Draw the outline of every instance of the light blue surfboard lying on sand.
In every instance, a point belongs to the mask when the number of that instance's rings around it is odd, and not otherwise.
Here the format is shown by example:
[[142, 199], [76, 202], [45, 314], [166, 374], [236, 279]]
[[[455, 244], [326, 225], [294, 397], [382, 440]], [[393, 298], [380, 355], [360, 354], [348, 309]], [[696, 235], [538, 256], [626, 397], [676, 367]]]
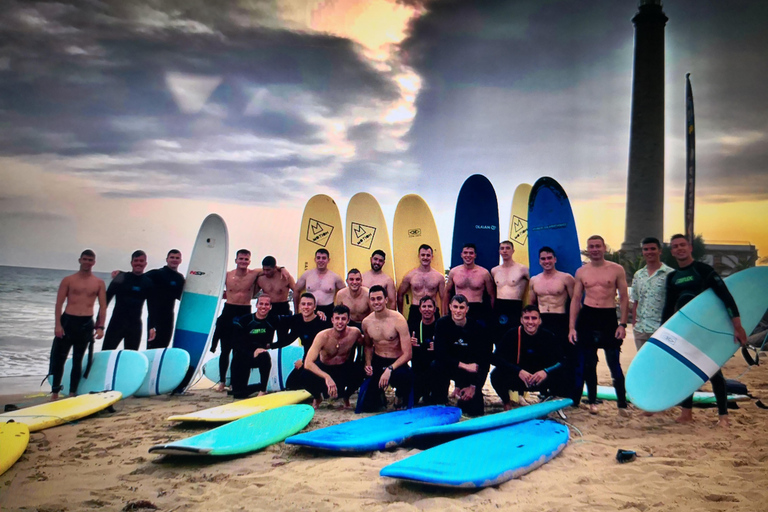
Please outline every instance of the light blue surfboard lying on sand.
[[[303, 348], [299, 346], [290, 345], [279, 349], [272, 349], [268, 350], [272, 363], [269, 380], [267, 384], [267, 391], [282, 391], [286, 389], [286, 384], [288, 377], [293, 370], [295, 362], [303, 358]], [[206, 378], [215, 383], [220, 382], [219, 361], [220, 356], [217, 355], [206, 362], [203, 368], [203, 372]], [[259, 384], [261, 380], [259, 369], [252, 369], [250, 375], [248, 385]], [[231, 354], [230, 357], [230, 366], [228, 367], [225, 385], [230, 387], [231, 383]]]
[[180, 455], [199, 455], [224, 456], [248, 453], [259, 450], [282, 441], [289, 436], [301, 431], [311, 420], [314, 415], [314, 410], [310, 405], [299, 404], [285, 406], [248, 416], [203, 433], [181, 440], [151, 447], [148, 452], [153, 453]]
[[[693, 299], [662, 325], [642, 347], [631, 363], [626, 376], [626, 388], [630, 399], [637, 407], [650, 412], [662, 411], [678, 404], [695, 391], [713, 375], [730, 359], [740, 346], [734, 343], [732, 322], [729, 318], [722, 302], [711, 289]], [[738, 307], [742, 325], [749, 335], [764, 314], [768, 305], [768, 267], [755, 267], [738, 272], [724, 280]]]
[[[611, 386], [597, 386], [597, 398], [602, 400], [617, 401], [617, 396], [615, 388]], [[705, 405], [717, 403], [713, 392], [698, 392], [693, 393], [693, 403]], [[751, 399], [748, 395], [734, 394], [728, 394], [727, 398], [729, 402], [747, 401]], [[587, 390], [585, 385], [582, 396], [587, 396]], [[631, 401], [627, 395], [628, 402]]]
[[190, 358], [188, 352], [182, 349], [172, 347], [163, 349], [152, 349], [141, 352], [147, 357], [149, 369], [142, 383], [135, 396], [144, 397], [169, 393], [173, 391], [183, 380], [189, 367]]
[[360, 452], [382, 450], [400, 445], [411, 433], [420, 428], [457, 422], [461, 416], [461, 410], [455, 407], [435, 406], [418, 408], [376, 415], [331, 426], [290, 437], [285, 442], [290, 444], [333, 451]]
[[[78, 395], [94, 392], [109, 391], [118, 391], [122, 393], [122, 398], [126, 398], [136, 393], [140, 387], [148, 371], [148, 361], [146, 356], [141, 352], [129, 350], [109, 350], [109, 351], [94, 352], [92, 364], [88, 378], [81, 377], [77, 391]], [[70, 378], [73, 359], [69, 358], [65, 365], [62, 381], [62, 394], [67, 396], [70, 392]], [[84, 374], [87, 366], [87, 353], [83, 360], [82, 369]], [[53, 382], [50, 376], [49, 383]]]
[[380, 471], [381, 476], [401, 479], [414, 482], [446, 487], [477, 488], [497, 485], [530, 472], [555, 457], [567, 444], [569, 437], [569, 427], [547, 420], [532, 420], [525, 422], [464, 437], [432, 448], [387, 466]]

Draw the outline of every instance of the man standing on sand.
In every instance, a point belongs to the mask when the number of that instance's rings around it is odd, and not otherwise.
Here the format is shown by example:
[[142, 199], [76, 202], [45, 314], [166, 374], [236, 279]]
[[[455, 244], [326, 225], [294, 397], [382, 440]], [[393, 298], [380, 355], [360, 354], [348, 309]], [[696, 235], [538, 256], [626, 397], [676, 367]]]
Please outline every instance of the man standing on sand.
[[362, 277], [364, 286], [369, 289], [373, 286], [379, 285], [385, 288], [387, 292], [387, 307], [395, 311], [396, 301], [396, 294], [394, 280], [388, 275], [381, 270], [386, 262], [386, 255], [383, 250], [378, 249], [373, 252], [370, 260], [371, 270], [364, 273]]
[[408, 403], [412, 388], [413, 380], [411, 369], [408, 365], [412, 355], [410, 336], [405, 318], [400, 313], [387, 309], [387, 290], [379, 285], [374, 285], [369, 292], [369, 298], [373, 312], [363, 320], [365, 372], [369, 377], [359, 396], [356, 412], [375, 412], [385, 405], [382, 401], [384, 390], [390, 385], [395, 388], [396, 401], [394, 407], [401, 408], [413, 405]]
[[[255, 298], [260, 290], [270, 296], [272, 307], [269, 314], [270, 320], [275, 320], [280, 316], [290, 316], [292, 313], [288, 300], [290, 291], [294, 290], [295, 284], [294, 278], [284, 268], [278, 271], [276, 260], [273, 256], [265, 256], [262, 261], [262, 272], [258, 276], [254, 288], [254, 296]], [[285, 336], [288, 331], [284, 327], [277, 330], [278, 340]]]
[[[93, 275], [92, 268], [95, 264], [95, 253], [89, 248], [82, 252], [78, 261], [80, 266], [78, 272], [64, 278], [59, 287], [55, 307], [55, 337], [53, 341], [50, 358], [49, 374], [53, 376], [51, 400], [57, 400], [61, 391], [61, 382], [67, 357], [71, 348], [73, 355], [70, 382], [70, 396], [75, 396], [82, 373], [82, 362], [86, 349], [90, 348], [87, 368], [85, 374], [86, 378], [90, 369], [95, 330], [95, 339], [101, 339], [104, 334], [104, 326], [107, 307], [106, 296], [106, 287], [104, 281]], [[98, 297], [99, 311], [96, 325], [94, 328], [93, 315], [94, 303]], [[66, 300], [66, 308], [62, 312]]]
[[330, 255], [327, 249], [321, 248], [315, 252], [315, 260], [316, 268], [308, 270], [302, 274], [296, 284], [294, 291], [294, 299], [296, 308], [298, 308], [298, 296], [305, 291], [312, 293], [317, 298], [317, 310], [323, 312], [329, 319], [332, 315], [332, 311], [334, 306], [334, 299], [337, 292], [345, 287], [344, 283], [340, 276], [327, 268], [330, 260]]
[[642, 346], [660, 326], [665, 302], [667, 276], [675, 270], [660, 261], [661, 243], [657, 238], [649, 237], [641, 241], [642, 255], [647, 265], [636, 271], [633, 277], [631, 294], [632, 308], [633, 330], [635, 344], [638, 352]]
[[[154, 292], [153, 282], [143, 273], [148, 263], [145, 251], [140, 250], [132, 252], [131, 261], [132, 272], [121, 273], [111, 281], [106, 293], [107, 305], [114, 296], [116, 303], [102, 345], [102, 350], [115, 350], [123, 340], [126, 350], [139, 350], [142, 332], [142, 325], [141, 316], [144, 303]], [[148, 334], [147, 339], [148, 343], [152, 342], [156, 335], [154, 312], [150, 307], [147, 320]]]
[[[591, 414], [597, 414], [596, 402], [598, 349], [603, 348], [617, 396], [617, 403], [620, 415], [628, 416], [624, 376], [620, 363], [621, 345], [626, 334], [628, 307], [627, 287], [625, 270], [622, 266], [604, 259], [606, 248], [603, 237], [594, 234], [586, 240], [589, 262], [576, 271], [573, 298], [570, 305], [569, 328], [569, 341], [577, 346], [578, 359], [575, 372], [574, 404], [578, 404], [581, 398], [583, 383], [587, 385], [589, 409]], [[615, 302], [617, 290], [619, 294], [621, 317], [621, 321], [617, 324]], [[584, 296], [584, 307], [580, 305]]]
[[349, 315], [349, 308], [344, 305], [336, 305], [333, 310], [332, 323], [333, 327], [322, 331], [317, 335], [306, 357], [305, 364], [305, 369], [301, 377], [303, 381], [302, 387], [313, 395], [313, 407], [317, 408], [323, 400], [323, 395], [333, 398], [339, 397], [343, 399], [345, 408], [350, 408], [349, 398], [359, 387], [366, 377], [365, 372], [360, 365], [354, 363], [353, 356], [356, 345], [361, 344], [364, 339], [360, 329], [348, 327]]
[[[409, 307], [408, 320], [419, 321], [421, 299], [427, 296], [433, 298], [433, 303], [437, 309], [437, 300], [445, 294], [445, 277], [443, 273], [432, 268], [433, 252], [432, 247], [423, 243], [418, 250], [420, 265], [407, 273], [398, 287], [397, 299], [398, 311], [404, 312], [404, 298], [410, 289], [411, 295], [411, 303]], [[435, 315], [439, 317], [439, 310], [435, 309]]]
[[358, 269], [354, 268], [348, 271], [346, 282], [347, 286], [336, 294], [335, 305], [345, 305], [349, 310], [349, 325], [361, 329], [363, 319], [371, 313], [370, 303], [368, 297], [369, 290], [361, 283], [363, 282], [362, 275]]
[[[474, 244], [468, 243], [463, 246], [461, 254], [463, 264], [450, 270], [442, 299], [442, 304], [449, 304], [449, 299], [454, 295], [462, 294], [468, 302], [470, 317], [479, 320], [487, 326], [491, 316], [491, 312], [494, 306], [494, 286], [492, 277], [488, 270], [475, 264], [476, 255], [476, 248]], [[484, 293], [489, 296], [490, 310], [484, 301]]]
[[414, 378], [414, 404], [418, 403], [420, 399], [428, 400], [430, 389], [430, 371], [431, 365], [435, 358], [434, 343], [434, 335], [436, 323], [436, 307], [435, 300], [430, 295], [424, 295], [419, 302], [420, 315], [409, 314], [408, 327], [411, 334], [412, 356], [411, 364]]
[[527, 288], [529, 280], [529, 268], [513, 261], [514, 247], [511, 241], [503, 241], [498, 248], [502, 261], [501, 265], [495, 267], [490, 271], [495, 283], [496, 293], [494, 305], [494, 315], [497, 331], [496, 335], [497, 339], [501, 338], [507, 330], [517, 327], [520, 321], [523, 305], [522, 300]]
[[[666, 281], [666, 297], [662, 317], [662, 323], [666, 322], [673, 314], [698, 295], [710, 288], [723, 303], [727, 313], [732, 322], [734, 330], [734, 342], [743, 346], [747, 344], [747, 335], [742, 325], [737, 305], [722, 279], [711, 266], [694, 260], [692, 254], [692, 246], [684, 235], [676, 234], [671, 239], [671, 252], [678, 264], [679, 269], [670, 273]], [[716, 398], [719, 417], [718, 425], [722, 427], [730, 427], [730, 421], [728, 417], [726, 384], [722, 371], [718, 370], [710, 379], [711, 385]], [[692, 395], [681, 404], [681, 414], [677, 421], [683, 423], [692, 422]]]

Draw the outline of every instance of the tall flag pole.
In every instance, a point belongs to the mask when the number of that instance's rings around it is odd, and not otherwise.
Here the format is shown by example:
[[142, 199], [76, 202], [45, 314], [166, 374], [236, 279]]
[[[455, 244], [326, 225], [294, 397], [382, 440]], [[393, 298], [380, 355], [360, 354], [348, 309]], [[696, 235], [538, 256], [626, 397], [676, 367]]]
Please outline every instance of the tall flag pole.
[[694, 237], [694, 216], [695, 194], [695, 139], [693, 98], [690, 80], [690, 72], [686, 76], [686, 176], [684, 214], [685, 216], [685, 235], [692, 244]]

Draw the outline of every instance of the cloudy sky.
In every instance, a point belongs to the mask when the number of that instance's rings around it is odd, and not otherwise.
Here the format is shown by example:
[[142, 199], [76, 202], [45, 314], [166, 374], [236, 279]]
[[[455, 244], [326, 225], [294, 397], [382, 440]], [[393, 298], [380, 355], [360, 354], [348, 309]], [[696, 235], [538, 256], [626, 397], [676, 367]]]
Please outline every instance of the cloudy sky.
[[[403, 194], [420, 193], [434, 210], [445, 249], [449, 246], [455, 202], [462, 181], [474, 172], [487, 175], [499, 196], [502, 230], [506, 229], [515, 186], [547, 174], [561, 182], [571, 197], [581, 238], [600, 232], [615, 249], [623, 242], [635, 0], [326, 0], [148, 0], [4, 1], [0, 16], [0, 264], [72, 268], [82, 247], [96, 249], [99, 269], [126, 268], [129, 252], [144, 247], [152, 264], [161, 264], [168, 247], [178, 247], [188, 254], [200, 222], [210, 212], [219, 212], [229, 224], [231, 248], [250, 247], [258, 260], [269, 252], [294, 271], [300, 218], [304, 204], [314, 193], [330, 194], [344, 213], [349, 197], [362, 190], [374, 194], [390, 220]], [[768, 47], [768, 3], [764, 1], [667, 0], [663, 8], [670, 19], [666, 29], [666, 236], [683, 229], [684, 111], [685, 72], [692, 74], [696, 114], [698, 172], [696, 229], [709, 241], [750, 241], [768, 256], [768, 172], [768, 99], [765, 58]]]

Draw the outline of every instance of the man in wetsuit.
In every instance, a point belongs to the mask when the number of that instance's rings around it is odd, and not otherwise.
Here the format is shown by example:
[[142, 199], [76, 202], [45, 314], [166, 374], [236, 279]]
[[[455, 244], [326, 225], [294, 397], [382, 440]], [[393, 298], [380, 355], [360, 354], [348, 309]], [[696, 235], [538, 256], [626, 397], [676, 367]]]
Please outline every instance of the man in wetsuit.
[[[575, 368], [574, 405], [580, 402], [584, 381], [587, 385], [589, 410], [592, 415], [598, 413], [596, 404], [598, 349], [603, 348], [616, 391], [619, 415], [628, 416], [624, 376], [620, 363], [621, 346], [626, 334], [628, 311], [628, 301], [626, 275], [623, 266], [604, 260], [606, 248], [603, 238], [597, 234], [588, 238], [587, 247], [589, 262], [576, 271], [573, 298], [570, 306], [569, 327], [569, 341], [576, 346], [578, 360]], [[617, 290], [619, 295], [621, 315], [621, 321], [617, 323], [615, 301]], [[580, 305], [584, 295], [584, 306]]]
[[[742, 325], [737, 305], [722, 279], [711, 266], [693, 259], [692, 252], [692, 246], [684, 235], [676, 234], [671, 239], [671, 253], [678, 263], [679, 269], [669, 274], [666, 281], [666, 298], [662, 316], [662, 324], [668, 320], [673, 314], [698, 295], [711, 288], [723, 303], [727, 313], [732, 322], [734, 330], [734, 342], [743, 346], [747, 343], [747, 335]], [[727, 406], [727, 393], [725, 379], [720, 369], [710, 379], [711, 385], [716, 398], [719, 417], [718, 425], [724, 427], [730, 427]], [[683, 423], [692, 421], [692, 395], [681, 404], [681, 414], [677, 421]]]
[[[449, 300], [454, 293], [463, 295], [468, 301], [468, 309], [470, 317], [478, 320], [486, 326], [490, 324], [495, 296], [493, 279], [488, 270], [475, 264], [476, 256], [476, 248], [474, 244], [468, 243], [463, 246], [461, 254], [463, 264], [450, 270], [441, 304], [449, 304]], [[488, 304], [483, 300], [486, 293], [489, 299]]]
[[369, 289], [375, 285], [379, 285], [385, 288], [387, 292], [387, 307], [394, 310], [396, 307], [396, 293], [394, 281], [391, 277], [382, 271], [382, 269], [386, 261], [386, 255], [384, 251], [377, 249], [372, 254], [370, 261], [371, 269], [366, 272], [362, 275], [362, 282], [363, 286]]
[[[399, 285], [397, 297], [398, 311], [404, 313], [404, 298], [410, 289], [411, 295], [411, 303], [409, 307], [408, 319], [418, 321], [421, 299], [426, 296], [431, 297], [436, 307], [439, 299], [444, 295], [445, 285], [445, 277], [443, 273], [432, 268], [433, 252], [432, 247], [423, 243], [418, 250], [420, 265], [407, 273]], [[436, 309], [435, 317], [439, 317], [439, 310]]]
[[[231, 374], [232, 394], [235, 399], [246, 398], [257, 391], [260, 396], [266, 393], [266, 388], [271, 370], [271, 358], [267, 351], [271, 346], [275, 331], [275, 326], [267, 319], [271, 306], [271, 298], [266, 294], [262, 294], [257, 301], [255, 313], [235, 318], [233, 322], [234, 328], [234, 341]], [[261, 380], [259, 384], [249, 385], [248, 382], [252, 368], [258, 368]]]
[[152, 315], [155, 321], [156, 334], [153, 340], [147, 343], [147, 349], [165, 348], [169, 346], [173, 334], [174, 324], [175, 302], [181, 298], [185, 281], [184, 276], [178, 272], [178, 268], [182, 261], [182, 254], [178, 249], [173, 249], [168, 252], [165, 266], [159, 269], [154, 269], [144, 274], [153, 282], [153, 292], [148, 298], [147, 307], [153, 310]]
[[310, 293], [306, 292], [301, 295], [299, 302], [299, 313], [290, 317], [286, 322], [285, 326], [288, 331], [283, 340], [278, 336], [278, 342], [272, 348], [280, 348], [288, 345], [298, 338], [304, 351], [302, 359], [295, 362], [294, 369], [289, 375], [286, 381], [286, 388], [290, 390], [303, 389], [300, 377], [303, 369], [303, 362], [317, 334], [330, 327], [330, 323], [327, 319], [323, 320], [316, 313], [316, 302], [314, 296]]
[[500, 339], [507, 330], [516, 328], [519, 324], [523, 305], [522, 300], [528, 286], [529, 278], [529, 268], [513, 260], [514, 247], [511, 241], [500, 242], [499, 253], [503, 262], [491, 270], [491, 274], [494, 280], [496, 291], [494, 306], [494, 316], [496, 331], [496, 339]]
[[411, 405], [409, 401], [413, 383], [412, 369], [408, 366], [412, 354], [410, 337], [406, 320], [400, 313], [387, 308], [387, 290], [379, 285], [374, 285], [369, 291], [369, 299], [373, 312], [363, 320], [365, 372], [369, 377], [360, 392], [356, 412], [375, 412], [386, 405], [384, 390], [390, 385], [395, 388], [395, 408], [403, 408]]
[[349, 309], [344, 305], [336, 305], [333, 310], [332, 327], [318, 333], [305, 359], [305, 370], [302, 374], [302, 387], [313, 395], [313, 407], [317, 408], [322, 401], [324, 395], [333, 398], [339, 397], [343, 399], [345, 408], [350, 408], [349, 398], [359, 387], [366, 377], [365, 372], [359, 364], [355, 364], [353, 356], [355, 350], [355, 346], [362, 343], [363, 337], [360, 329], [348, 327], [349, 315]]
[[[153, 283], [144, 273], [147, 263], [147, 257], [145, 251], [137, 250], [132, 253], [131, 262], [132, 271], [127, 273], [120, 273], [111, 281], [106, 293], [107, 305], [114, 296], [116, 303], [102, 345], [102, 350], [115, 350], [122, 341], [126, 350], [139, 350], [142, 332], [142, 323], [141, 316], [144, 303], [154, 292]], [[147, 320], [148, 334], [147, 339], [148, 343], [153, 341], [156, 335], [155, 323], [152, 309], [150, 307]]]
[[296, 284], [294, 291], [294, 296], [295, 306], [298, 307], [298, 294], [305, 291], [313, 294], [317, 300], [317, 309], [325, 314], [329, 319], [332, 314], [336, 292], [344, 288], [345, 284], [339, 275], [328, 269], [328, 264], [330, 260], [330, 255], [327, 249], [321, 248], [316, 251], [315, 256], [315, 262], [316, 268], [305, 271], [300, 277]]
[[[294, 278], [286, 271], [278, 272], [276, 259], [272, 256], [266, 256], [262, 261], [262, 273], [257, 277], [254, 289], [254, 298], [261, 290], [271, 297], [272, 307], [269, 314], [269, 319], [275, 319], [280, 316], [291, 316], [292, 312], [288, 301], [289, 293], [295, 286]], [[286, 328], [281, 328], [277, 330], [278, 339], [288, 334]]]
[[[51, 400], [58, 400], [61, 389], [61, 382], [67, 357], [71, 348], [73, 355], [70, 382], [70, 396], [75, 396], [82, 373], [82, 362], [86, 349], [93, 347], [94, 331], [96, 339], [101, 339], [104, 334], [104, 325], [107, 307], [106, 298], [106, 287], [104, 281], [93, 275], [92, 268], [95, 263], [95, 253], [88, 248], [82, 252], [78, 261], [80, 266], [78, 272], [64, 278], [59, 287], [55, 307], [55, 336], [51, 350], [49, 374], [53, 376]], [[94, 328], [93, 315], [94, 303], [98, 297], [99, 311], [96, 325]], [[92, 351], [89, 355], [88, 367], [90, 366]], [[66, 300], [66, 308], [62, 312]]]
[[491, 360], [495, 367], [490, 376], [492, 386], [503, 402], [505, 412], [513, 406], [509, 396], [509, 390], [521, 393], [528, 391], [539, 391], [549, 396], [562, 394], [559, 376], [563, 366], [562, 348], [552, 333], [541, 327], [542, 322], [537, 306], [529, 305], [523, 309], [520, 327], [507, 331], [497, 346]]
[[492, 344], [485, 326], [475, 319], [468, 318], [469, 306], [467, 298], [461, 294], [456, 294], [449, 303], [449, 314], [439, 319], [436, 323], [434, 340], [435, 360], [432, 364], [431, 389], [429, 402], [433, 404], [446, 404], [448, 400], [448, 390], [451, 380], [455, 381], [453, 396], [458, 398], [457, 405], [469, 416], [479, 416], [484, 414], [484, 406], [482, 389], [488, 374], [492, 349]]
[[419, 315], [409, 315], [408, 324], [411, 334], [412, 356], [411, 364], [414, 378], [414, 404], [418, 403], [420, 399], [428, 400], [430, 388], [430, 369], [435, 357], [434, 346], [434, 334], [436, 323], [436, 304], [434, 298], [425, 294], [420, 300], [419, 307], [420, 311]]

